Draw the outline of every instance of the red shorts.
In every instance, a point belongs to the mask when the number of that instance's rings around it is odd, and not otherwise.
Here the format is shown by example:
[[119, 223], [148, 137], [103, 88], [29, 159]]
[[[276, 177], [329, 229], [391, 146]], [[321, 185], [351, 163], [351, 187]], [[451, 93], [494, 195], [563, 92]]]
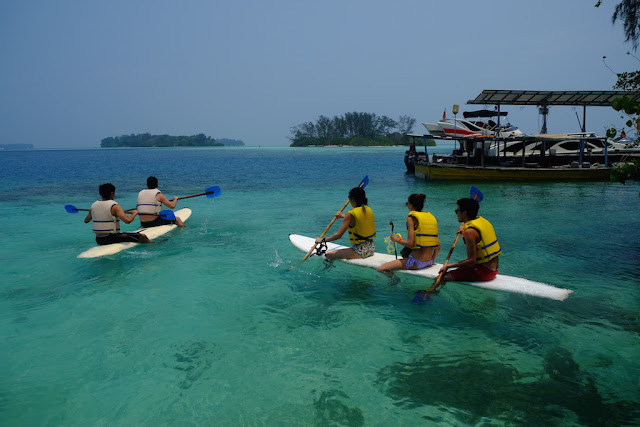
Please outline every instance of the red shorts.
[[464, 267], [451, 270], [446, 272], [451, 275], [453, 281], [472, 282], [479, 282], [490, 281], [494, 279], [498, 273], [499, 270], [493, 271], [481, 265], [477, 265], [470, 267]]

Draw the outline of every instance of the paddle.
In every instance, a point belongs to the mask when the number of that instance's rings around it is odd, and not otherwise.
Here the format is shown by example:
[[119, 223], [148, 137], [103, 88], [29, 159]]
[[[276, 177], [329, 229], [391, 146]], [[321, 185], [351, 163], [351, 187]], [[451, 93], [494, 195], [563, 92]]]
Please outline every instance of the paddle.
[[[417, 293], [414, 297], [412, 301], [414, 303], [421, 303], [429, 294], [429, 293], [433, 292], [440, 282], [446, 270], [442, 270], [444, 271], [440, 272], [432, 286], [428, 290], [424, 291], [417, 291]], [[458, 231], [455, 239], [446, 259], [442, 267], [446, 267], [459, 238], [462, 232]], [[421, 292], [424, 292], [424, 294], [420, 295]]]
[[[161, 210], [158, 214], [148, 214], [153, 215], [159, 216], [167, 220], [174, 220], [176, 219], [175, 215], [172, 210]], [[90, 211], [90, 209], [77, 208], [73, 205], [67, 204], [69, 205], [65, 205], [65, 209], [68, 213], [75, 214], [81, 211]], [[130, 212], [135, 209], [130, 209], [123, 212]]]
[[205, 189], [205, 192], [188, 196], [179, 197], [177, 198], [178, 200], [191, 198], [206, 195], [208, 199], [209, 198], [214, 198], [220, 196], [221, 192], [221, 190], [219, 186], [212, 186]]
[[[396, 261], [398, 259], [397, 250], [396, 242], [394, 240], [393, 244], [395, 257]], [[393, 221], [390, 221], [390, 223], [392, 231], [392, 236], [394, 233], [394, 226]]]
[[472, 185], [470, 188], [470, 198], [474, 200], [479, 203], [483, 200], [483, 193], [476, 187]]
[[[320, 237], [323, 238], [329, 230], [338, 217], [334, 216], [332, 220], [322, 233]], [[367, 174], [363, 179], [358, 186], [359, 187], [364, 189], [367, 185], [370, 182]], [[302, 262], [306, 260], [311, 254], [316, 247], [315, 245], [310, 248], [310, 249], [303, 259], [298, 262]], [[351, 200], [347, 200], [347, 201], [342, 207], [339, 212], [341, 212], [346, 208], [350, 201]]]

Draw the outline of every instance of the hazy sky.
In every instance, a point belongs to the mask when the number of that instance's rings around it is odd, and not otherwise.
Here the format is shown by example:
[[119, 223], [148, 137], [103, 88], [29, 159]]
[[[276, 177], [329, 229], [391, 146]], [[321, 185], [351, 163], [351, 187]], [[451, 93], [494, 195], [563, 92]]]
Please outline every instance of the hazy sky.
[[[445, 107], [450, 116], [452, 104], [460, 104], [461, 112], [483, 107], [463, 105], [485, 89], [560, 90], [611, 90], [617, 77], [603, 62], [616, 72], [637, 70], [640, 61], [626, 53], [632, 46], [625, 42], [621, 23], [611, 24], [612, 11], [618, 0], [604, 0], [600, 8], [593, 7], [597, 0], [476, 0], [442, 1], [428, 0], [216, 1], [114, 0], [2, 0], [0, 4], [0, 143], [30, 143], [38, 148], [61, 147], [98, 147], [102, 138], [137, 133], [188, 135], [203, 133], [214, 138], [242, 139], [247, 145], [289, 145], [290, 127], [325, 116], [331, 117], [354, 111], [390, 116], [408, 115], [418, 120], [414, 132], [427, 132], [420, 123], [439, 120]], [[582, 121], [582, 108], [552, 107], [548, 123], [549, 133], [579, 131], [576, 110]], [[609, 108], [595, 107], [587, 110], [587, 130], [603, 134], [606, 126], [622, 126], [626, 120]], [[536, 107], [506, 107], [511, 122], [530, 134], [540, 131], [540, 121]]]

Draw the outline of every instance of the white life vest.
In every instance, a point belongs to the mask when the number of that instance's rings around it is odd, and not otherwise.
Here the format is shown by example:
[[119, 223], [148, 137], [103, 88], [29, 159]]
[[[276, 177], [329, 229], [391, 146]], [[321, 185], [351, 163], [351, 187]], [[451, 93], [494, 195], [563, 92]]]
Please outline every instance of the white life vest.
[[143, 189], [139, 193], [137, 201], [137, 208], [138, 214], [156, 214], [160, 212], [161, 204], [156, 197], [161, 191], [157, 189]]
[[120, 220], [111, 214], [111, 208], [118, 204], [113, 200], [98, 200], [92, 204], [90, 211], [93, 222], [93, 232], [97, 234], [111, 234], [120, 232]]

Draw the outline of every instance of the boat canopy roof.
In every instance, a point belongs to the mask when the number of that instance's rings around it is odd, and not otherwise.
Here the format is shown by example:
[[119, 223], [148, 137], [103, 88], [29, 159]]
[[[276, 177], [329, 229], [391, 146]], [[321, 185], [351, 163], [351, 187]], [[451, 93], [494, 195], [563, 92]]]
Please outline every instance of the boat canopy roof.
[[481, 110], [465, 112], [464, 111], [463, 116], [466, 118], [483, 118], [494, 117], [499, 115], [501, 116], [505, 116], [509, 113], [505, 112], [500, 112], [492, 110], [490, 110], [484, 109], [486, 110]]
[[627, 91], [544, 91], [520, 90], [483, 90], [483, 92], [474, 99], [467, 102], [467, 104], [500, 105], [524, 105], [547, 106], [557, 105], [574, 106], [600, 106], [611, 107], [611, 103], [615, 98], [625, 96], [631, 99], [636, 103], [640, 103], [640, 93]]

